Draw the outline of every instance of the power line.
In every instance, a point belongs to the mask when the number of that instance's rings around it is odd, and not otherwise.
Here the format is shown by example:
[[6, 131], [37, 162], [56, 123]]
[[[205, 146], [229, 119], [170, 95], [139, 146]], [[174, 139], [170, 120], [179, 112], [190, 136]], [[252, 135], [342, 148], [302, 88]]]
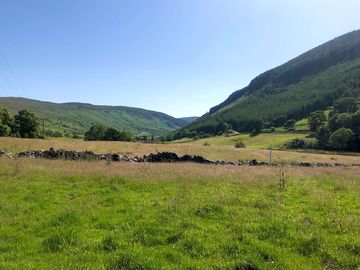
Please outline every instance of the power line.
[[[1, 69], [0, 70], [0, 74], [3, 78], [3, 87], [9, 89], [13, 88], [12, 89], [12, 92], [14, 92], [14, 96], [16, 96], [15, 92], [19, 92], [16, 89], [16, 88], [9, 78], [8, 77], [5, 71]], [[5, 86], [7, 85], [8, 87]]]
[[6, 58], [3, 52], [0, 49], [0, 54], [3, 59], [5, 63], [8, 67], [10, 71], [20, 87], [20, 88], [23, 92], [24, 95], [26, 95], [26, 92], [19, 78], [16, 74], [14, 70], [7, 59]]

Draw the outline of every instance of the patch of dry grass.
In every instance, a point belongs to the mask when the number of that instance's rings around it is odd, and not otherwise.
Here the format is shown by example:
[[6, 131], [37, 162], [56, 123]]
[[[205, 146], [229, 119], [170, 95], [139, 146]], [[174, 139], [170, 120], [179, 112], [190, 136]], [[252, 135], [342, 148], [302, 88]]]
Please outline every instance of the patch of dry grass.
[[[77, 140], [54, 139], [50, 140], [30, 139], [23, 139], [3, 137], [0, 140], [0, 149], [4, 149], [14, 153], [21, 151], [33, 149], [48, 149], [52, 147], [56, 149], [63, 149], [80, 151], [89, 150], [102, 153], [107, 152], [114, 152], [131, 156], [140, 156], [145, 154], [154, 153], [157, 151], [170, 151], [175, 152], [180, 155], [188, 154], [195, 155], [201, 155], [211, 160], [219, 160], [234, 161], [255, 159], [263, 161], [267, 161], [269, 157], [269, 151], [264, 149], [248, 148], [237, 149], [232, 146], [205, 146], [202, 144], [182, 143], [166, 144], [150, 144], [122, 142], [92, 142]], [[288, 162], [307, 161], [314, 163], [319, 162], [324, 162], [332, 164], [336, 163], [340, 163], [348, 165], [355, 164], [360, 164], [360, 156], [342, 155], [329, 154], [307, 153], [291, 151], [281, 151], [273, 150], [273, 161], [277, 162], [284, 161]]]
[[[21, 158], [17, 159], [0, 158], [0, 165], [3, 171], [12, 171], [16, 170], [19, 176], [25, 176], [29, 173], [39, 173], [44, 172], [63, 176], [76, 174], [85, 176], [98, 175], [107, 177], [122, 176], [134, 179], [148, 180], [179, 181], [189, 181], [201, 179], [209, 179], [221, 181], [225, 180], [254, 182], [260, 179], [267, 179], [269, 180], [277, 178], [278, 167], [271, 167], [231, 166], [210, 165], [190, 163], [115, 163], [108, 164], [106, 161], [75, 161], [53, 160], [45, 160]], [[294, 167], [284, 167], [288, 176], [305, 177], [311, 177], [321, 175], [330, 175], [344, 179], [351, 179], [360, 175], [360, 167], [344, 168], [339, 167], [333, 168], [316, 168]]]

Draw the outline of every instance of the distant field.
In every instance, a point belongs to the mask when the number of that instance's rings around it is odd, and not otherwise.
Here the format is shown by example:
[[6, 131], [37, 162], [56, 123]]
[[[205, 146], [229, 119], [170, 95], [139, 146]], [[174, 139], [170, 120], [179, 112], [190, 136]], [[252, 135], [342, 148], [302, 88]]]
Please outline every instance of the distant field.
[[[139, 156], [160, 151], [170, 151], [175, 152], [180, 155], [188, 154], [195, 155], [201, 155], [212, 160], [219, 160], [234, 161], [255, 159], [265, 161], [269, 160], [269, 151], [264, 147], [266, 149], [259, 149], [254, 146], [266, 145], [272, 141], [271, 134], [264, 134], [256, 137], [249, 137], [246, 135], [240, 135], [248, 146], [240, 149], [235, 148], [233, 144], [236, 137], [220, 137], [210, 138], [192, 142], [175, 143], [167, 144], [150, 144], [138, 143], [116, 142], [89, 142], [80, 140], [68, 139], [53, 139], [49, 140], [33, 139], [0, 138], [0, 149], [4, 149], [15, 153], [21, 151], [32, 149], [48, 149], [53, 146], [56, 149], [63, 149], [80, 151], [89, 150], [101, 153], [110, 152], [124, 154], [131, 156]], [[341, 155], [333, 153], [327, 154], [308, 153], [291, 151], [283, 151], [273, 150], [273, 160], [277, 162], [290, 162], [307, 161], [315, 163], [318, 162], [324, 162], [332, 164], [337, 163], [342, 163], [347, 165], [356, 164], [360, 164], [360, 156], [348, 155]], [[277, 134], [277, 141], [288, 139], [292, 134]], [[211, 146], [204, 145], [207, 140]], [[273, 145], [277, 146], [274, 139]], [[295, 136], [301, 136], [302, 134]]]
[[286, 177], [286, 189], [281, 191], [278, 185], [280, 169], [261, 167], [228, 167], [209, 165], [181, 164], [131, 164], [115, 163], [108, 165], [104, 162], [79, 162], [0, 158], [0, 269], [94, 269], [98, 270], [139, 269], [312, 269], [358, 269], [360, 265], [360, 175], [360, 169], [350, 168], [317, 169], [305, 168], [288, 168], [284, 170]]
[[307, 134], [295, 133], [263, 133], [256, 136], [251, 136], [248, 134], [244, 134], [233, 136], [219, 136], [208, 138], [203, 139], [193, 142], [193, 144], [203, 144], [206, 142], [214, 146], [234, 146], [236, 142], [240, 140], [245, 143], [246, 147], [255, 148], [266, 148], [268, 149], [271, 144], [273, 148], [282, 148], [288, 142], [296, 138], [305, 138]]

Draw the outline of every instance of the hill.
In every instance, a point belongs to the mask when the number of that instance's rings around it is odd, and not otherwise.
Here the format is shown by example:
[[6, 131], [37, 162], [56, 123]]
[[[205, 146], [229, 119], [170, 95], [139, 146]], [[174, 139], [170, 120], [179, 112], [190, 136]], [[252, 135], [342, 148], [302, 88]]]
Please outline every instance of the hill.
[[230, 124], [236, 131], [252, 131], [259, 122], [269, 126], [281, 126], [286, 120], [291, 119], [299, 120], [308, 116], [313, 110], [324, 109], [337, 99], [345, 95], [358, 95], [360, 87], [360, 29], [339, 37], [309, 51], [284, 64], [260, 75], [250, 82], [248, 86], [231, 94], [224, 102], [210, 109], [208, 113], [187, 127], [188, 131], [216, 134], [219, 130], [219, 125], [223, 122]]
[[199, 117], [194, 117], [196, 116], [192, 117], [186, 117], [178, 118], [184, 121], [188, 124], [190, 124], [197, 120]]
[[40, 118], [45, 120], [45, 129], [62, 132], [69, 135], [76, 134], [83, 134], [93, 123], [101, 123], [107, 126], [116, 128], [122, 130], [127, 130], [140, 135], [148, 135], [159, 136], [183, 127], [189, 123], [190, 119], [178, 119], [162, 113], [143, 109], [119, 106], [101, 106], [83, 103], [61, 103], [61, 104], [21, 98], [7, 97], [0, 97], [0, 107], [6, 108], [14, 114], [23, 109], [29, 110], [33, 112]]

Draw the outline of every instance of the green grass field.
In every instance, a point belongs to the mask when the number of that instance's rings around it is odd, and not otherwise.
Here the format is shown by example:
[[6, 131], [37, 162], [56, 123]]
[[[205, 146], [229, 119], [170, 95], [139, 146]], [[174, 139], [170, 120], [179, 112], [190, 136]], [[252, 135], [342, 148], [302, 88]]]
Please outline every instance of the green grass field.
[[296, 138], [305, 138], [308, 134], [296, 133], [262, 133], [253, 137], [249, 134], [243, 134], [231, 136], [224, 136], [224, 135], [208, 138], [201, 139], [192, 143], [195, 144], [204, 144], [206, 143], [212, 146], [235, 146], [236, 142], [240, 140], [245, 143], [246, 147], [268, 149], [271, 144], [273, 148], [283, 148], [286, 143]]
[[[360, 269], [360, 167], [334, 168], [262, 167], [244, 167], [189, 164], [146, 164], [67, 161], [0, 158], [0, 269], [101, 269], [106, 270], [129, 269], [241, 269]], [[229, 137], [222, 136], [195, 141], [169, 144], [152, 144], [113, 142], [88, 142], [77, 140], [32, 140], [9, 138], [0, 138], [0, 148], [15, 152], [30, 149], [47, 149], [51, 147], [75, 150], [110, 151], [134, 156], [159, 151], [171, 151], [181, 154], [197, 154], [212, 159], [234, 160], [255, 158], [266, 161], [268, 151], [260, 148], [271, 142], [275, 146], [299, 134], [275, 133], [256, 136], [240, 135]], [[312, 162], [339, 162], [349, 165], [360, 162], [360, 156], [273, 151], [275, 161], [289, 161], [308, 160]], [[237, 149], [233, 143], [240, 138], [247, 144], [247, 148]], [[285, 174], [285, 190], [279, 190], [280, 172]]]
[[279, 190], [279, 168], [226, 167], [186, 164], [108, 164], [101, 162], [79, 162], [18, 159], [0, 159], [0, 269], [187, 269], [359, 269], [360, 265], [360, 170], [353, 168], [313, 169], [284, 168], [286, 189]]

